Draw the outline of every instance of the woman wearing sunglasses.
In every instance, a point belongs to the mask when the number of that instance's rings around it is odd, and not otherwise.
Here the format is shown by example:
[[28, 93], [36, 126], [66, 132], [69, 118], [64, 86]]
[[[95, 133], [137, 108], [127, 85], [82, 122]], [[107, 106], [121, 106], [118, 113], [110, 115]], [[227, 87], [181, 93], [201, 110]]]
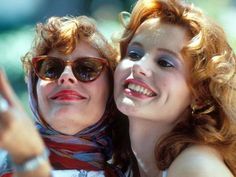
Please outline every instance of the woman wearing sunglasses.
[[[54, 170], [52, 174], [62, 176], [121, 176], [120, 172], [106, 162], [111, 159], [112, 153], [112, 137], [114, 143], [123, 140], [115, 136], [114, 119], [116, 112], [113, 102], [113, 72], [116, 62], [117, 54], [104, 38], [97, 30], [93, 21], [85, 16], [79, 17], [52, 17], [44, 24], [38, 24], [36, 28], [37, 32], [32, 50], [25, 55], [22, 60], [25, 69], [31, 108], [36, 121], [36, 125], [48, 150], [43, 150], [43, 143], [29, 124], [30, 130], [25, 139], [31, 138], [31, 130], [33, 133], [32, 138], [37, 137], [36, 141], [20, 139], [16, 149], [14, 142], [14, 136], [21, 137], [21, 131], [14, 130], [14, 123], [11, 130], [7, 124], [0, 123], [5, 129], [1, 131], [13, 139], [4, 137], [0, 139], [3, 148], [9, 151], [11, 159], [11, 164], [9, 161], [9, 156], [0, 168], [0, 174], [5, 177], [10, 175], [14, 169], [18, 175], [27, 176], [48, 176], [50, 169], [47, 159], [48, 154], [52, 166]], [[4, 79], [1, 79], [1, 104], [5, 99], [8, 106], [2, 107], [0, 114], [1, 118], [8, 119], [14, 117], [13, 122], [20, 118], [21, 114], [8, 114], [12, 110], [16, 109], [14, 99], [9, 96]], [[115, 159], [115, 163], [121, 162], [119, 149], [114, 153]], [[17, 130], [21, 130], [19, 124]], [[119, 137], [123, 134], [120, 132]]]
[[114, 89], [115, 102], [119, 110], [129, 117], [130, 135], [132, 149], [137, 161], [133, 161], [130, 173], [126, 176], [140, 177], [231, 177], [236, 176], [236, 81], [236, 56], [226, 39], [223, 29], [208, 18], [196, 7], [179, 0], [139, 0], [133, 9], [129, 21], [125, 19], [127, 12], [122, 16], [125, 28], [120, 44], [121, 60], [115, 71], [114, 78], [115, 82]]

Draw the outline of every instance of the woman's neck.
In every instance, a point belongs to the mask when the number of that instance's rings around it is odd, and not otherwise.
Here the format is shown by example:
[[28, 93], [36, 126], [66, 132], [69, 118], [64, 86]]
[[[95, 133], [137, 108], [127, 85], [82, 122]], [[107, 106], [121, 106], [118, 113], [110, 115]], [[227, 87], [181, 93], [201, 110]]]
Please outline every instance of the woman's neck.
[[130, 117], [129, 119], [130, 125], [130, 136], [132, 149], [134, 153], [137, 160], [140, 172], [141, 177], [155, 177], [159, 176], [160, 172], [157, 167], [156, 164], [155, 156], [154, 152], [156, 145], [157, 141], [159, 140], [162, 135], [170, 131], [171, 128], [170, 125], [166, 124], [145, 119], [139, 118]]

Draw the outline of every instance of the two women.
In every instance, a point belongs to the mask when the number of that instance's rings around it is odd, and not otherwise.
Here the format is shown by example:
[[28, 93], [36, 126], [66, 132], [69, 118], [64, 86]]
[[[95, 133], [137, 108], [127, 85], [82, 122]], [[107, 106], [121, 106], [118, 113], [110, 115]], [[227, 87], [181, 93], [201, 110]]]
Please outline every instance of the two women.
[[114, 94], [116, 103], [119, 110], [129, 117], [129, 129], [132, 149], [136, 158], [131, 160], [130, 170], [126, 172], [128, 176], [146, 176], [191, 177], [208, 176], [231, 177], [236, 175], [235, 152], [235, 95], [235, 55], [228, 44], [223, 30], [203, 14], [199, 9], [177, 0], [141, 0], [134, 6], [129, 23], [124, 19], [125, 29], [120, 45], [121, 60], [115, 71], [115, 86]]

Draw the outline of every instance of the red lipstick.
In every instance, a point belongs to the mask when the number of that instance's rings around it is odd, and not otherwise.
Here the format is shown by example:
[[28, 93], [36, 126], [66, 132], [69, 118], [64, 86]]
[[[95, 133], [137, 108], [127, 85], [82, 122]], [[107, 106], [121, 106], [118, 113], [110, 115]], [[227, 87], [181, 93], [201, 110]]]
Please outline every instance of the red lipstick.
[[149, 87], [151, 86], [149, 86], [145, 83], [141, 81], [133, 79], [127, 79], [125, 82], [125, 87], [124, 91], [127, 95], [139, 98], [148, 98], [158, 95], [153, 91], [154, 90]]
[[58, 92], [57, 93], [50, 97], [50, 99], [55, 100], [67, 100], [69, 101], [86, 99], [86, 97], [82, 96], [79, 92], [72, 90], [62, 90]]

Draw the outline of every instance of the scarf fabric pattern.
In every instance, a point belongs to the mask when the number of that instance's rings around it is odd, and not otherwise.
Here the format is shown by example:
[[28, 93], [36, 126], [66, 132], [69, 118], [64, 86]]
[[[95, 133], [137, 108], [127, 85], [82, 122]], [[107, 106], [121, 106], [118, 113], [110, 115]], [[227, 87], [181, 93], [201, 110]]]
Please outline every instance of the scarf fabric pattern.
[[[38, 122], [36, 122], [36, 126], [40, 133], [46, 145], [50, 152], [50, 157], [49, 155], [50, 162], [55, 170], [74, 170], [97, 171], [105, 171], [105, 174], [109, 174], [109, 176], [115, 177], [120, 176], [120, 172], [117, 171], [117, 169], [109, 165], [108, 166], [106, 161], [110, 159], [112, 154], [112, 145], [110, 131], [109, 126], [110, 126], [106, 120], [108, 119], [108, 114], [104, 114], [104, 115], [98, 123], [89, 127], [74, 135], [65, 135], [58, 132], [54, 130], [49, 127], [45, 126]], [[13, 170], [10, 164], [9, 155], [6, 154], [6, 158], [4, 158], [3, 169], [0, 170], [0, 177], [13, 177]]]
[[37, 123], [37, 127], [46, 145], [50, 152], [50, 161], [54, 169], [70, 169], [99, 171], [104, 169], [105, 162], [111, 158], [112, 151], [112, 147], [111, 137], [109, 131], [109, 126], [107, 122], [105, 122], [103, 117], [100, 122], [97, 123], [91, 127], [89, 127], [74, 135], [65, 135], [58, 132], [52, 129], [46, 127], [39, 123]]

